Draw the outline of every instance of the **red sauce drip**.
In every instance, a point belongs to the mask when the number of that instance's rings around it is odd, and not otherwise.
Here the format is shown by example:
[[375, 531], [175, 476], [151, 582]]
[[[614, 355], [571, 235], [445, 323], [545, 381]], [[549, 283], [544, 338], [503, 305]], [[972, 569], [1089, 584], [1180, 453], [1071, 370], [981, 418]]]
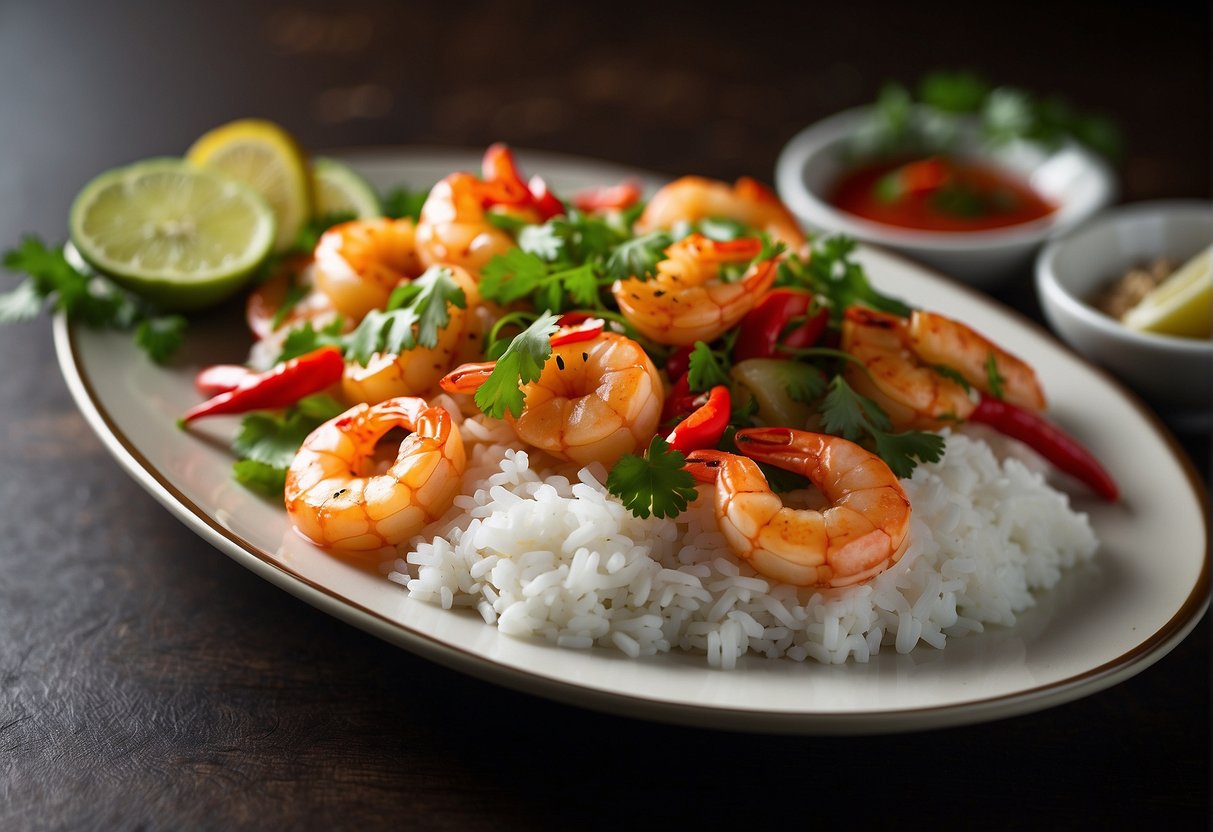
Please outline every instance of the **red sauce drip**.
[[1039, 219], [1053, 212], [1056, 207], [1036, 192], [1025, 182], [993, 166], [971, 161], [932, 157], [918, 160], [888, 160], [859, 167], [845, 175], [835, 185], [827, 201], [841, 210], [865, 219], [903, 228], [934, 231], [979, 231], [1007, 227]]

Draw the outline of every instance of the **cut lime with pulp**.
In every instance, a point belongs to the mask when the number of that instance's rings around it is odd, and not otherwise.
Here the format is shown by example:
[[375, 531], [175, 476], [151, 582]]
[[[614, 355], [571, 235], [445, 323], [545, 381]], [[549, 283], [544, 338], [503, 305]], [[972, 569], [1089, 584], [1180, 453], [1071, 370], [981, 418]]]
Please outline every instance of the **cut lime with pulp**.
[[245, 184], [176, 159], [155, 159], [108, 171], [95, 178], [75, 197], [70, 216], [71, 242], [87, 262], [120, 285], [169, 309], [197, 309], [216, 303], [239, 289], [271, 252], [276, 230], [274, 214], [263, 198]]
[[314, 199], [315, 203], [314, 214], [317, 218], [329, 218], [337, 216], [351, 216], [357, 219], [366, 219], [382, 216], [382, 207], [377, 193], [366, 180], [349, 166], [336, 160], [327, 158], [314, 158], [312, 167]]
[[198, 139], [187, 152], [186, 159], [191, 163], [209, 168], [248, 184], [264, 197], [274, 211], [277, 221], [276, 251], [286, 250], [295, 242], [302, 227], [312, 215], [311, 178], [305, 155], [296, 141], [285, 129], [271, 122], [259, 119], [241, 119], [213, 129]]
[[1213, 246], [1206, 248], [1165, 279], [1124, 315], [1123, 323], [1134, 330], [1192, 338], [1209, 338], [1213, 332]]

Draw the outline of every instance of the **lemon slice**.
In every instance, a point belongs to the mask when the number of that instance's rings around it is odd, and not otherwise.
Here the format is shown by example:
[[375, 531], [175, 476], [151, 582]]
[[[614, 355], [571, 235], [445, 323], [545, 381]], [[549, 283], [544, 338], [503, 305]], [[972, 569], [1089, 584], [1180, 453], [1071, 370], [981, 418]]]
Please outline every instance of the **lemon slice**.
[[153, 159], [103, 173], [87, 184], [73, 202], [70, 217], [70, 236], [75, 249], [94, 268], [129, 289], [169, 309], [196, 309], [218, 302], [240, 288], [270, 253], [276, 230], [274, 214], [264, 199], [248, 185], [177, 159]]
[[1213, 333], [1213, 245], [1199, 253], [1147, 294], [1123, 316], [1123, 322], [1130, 328], [1141, 331], [1195, 338], [1209, 338]]
[[281, 251], [289, 248], [312, 213], [311, 179], [305, 155], [298, 144], [288, 132], [272, 122], [256, 119], [243, 119], [215, 128], [198, 139], [188, 151], [186, 158], [189, 162], [213, 169], [250, 185], [265, 198], [275, 213], [278, 224], [275, 251]]
[[350, 215], [358, 219], [382, 217], [382, 207], [377, 193], [367, 181], [349, 166], [336, 160], [322, 157], [313, 159], [313, 190], [315, 199], [314, 214], [318, 219], [338, 215]]

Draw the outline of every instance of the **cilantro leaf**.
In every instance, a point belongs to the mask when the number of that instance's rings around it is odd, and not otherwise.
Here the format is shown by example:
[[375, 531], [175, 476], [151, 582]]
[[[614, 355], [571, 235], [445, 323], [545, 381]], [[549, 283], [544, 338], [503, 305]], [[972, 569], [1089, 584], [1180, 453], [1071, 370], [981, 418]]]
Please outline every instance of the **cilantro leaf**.
[[339, 318], [320, 329], [316, 329], [310, 320], [288, 331], [282, 345], [282, 351], [274, 363], [280, 363], [313, 351], [323, 346], [333, 346], [344, 347], [342, 335], [343, 321]]
[[904, 302], [880, 292], [871, 286], [864, 268], [852, 258], [857, 243], [851, 238], [841, 235], [821, 237], [814, 242], [811, 256], [807, 263], [795, 254], [780, 262], [778, 284], [805, 287], [816, 293], [829, 308], [831, 320], [836, 325], [840, 322], [846, 308], [853, 305], [861, 305], [898, 315], [908, 316], [912, 310]]
[[616, 246], [610, 253], [604, 265], [607, 276], [613, 279], [627, 279], [633, 277], [643, 280], [655, 275], [657, 263], [664, 259], [664, 252], [675, 240], [668, 231], [657, 230], [623, 242]]
[[402, 187], [397, 187], [382, 197], [381, 204], [384, 215], [394, 219], [409, 218], [418, 221], [421, 213], [421, 209], [428, 197], [430, 189], [413, 190]]
[[446, 267], [434, 266], [406, 286], [397, 289], [389, 300], [387, 311], [373, 310], [366, 315], [356, 330], [345, 339], [345, 353], [364, 366], [375, 352], [398, 354], [417, 347], [432, 348], [438, 344], [439, 332], [450, 323], [449, 305], [464, 309], [467, 305], [466, 295], [453, 278], [451, 271]]
[[538, 255], [524, 251], [519, 248], [512, 248], [504, 254], [495, 255], [481, 270], [480, 291], [484, 298], [503, 304], [507, 304], [528, 296], [536, 290], [547, 275], [547, 265]]
[[820, 398], [826, 387], [825, 377], [820, 369], [812, 365], [797, 361], [783, 361], [776, 365], [772, 365], [776, 375], [792, 400], [804, 403], [811, 403]]
[[281, 497], [285, 483], [286, 472], [306, 437], [322, 423], [344, 411], [344, 406], [327, 396], [317, 395], [304, 398], [283, 413], [257, 412], [246, 414], [242, 419], [240, 427], [232, 442], [233, 451], [241, 458], [233, 466], [233, 474], [236, 480], [249, 489], [271, 496]]
[[34, 279], [26, 279], [13, 290], [0, 295], [0, 323], [13, 323], [31, 320], [39, 315], [44, 305], [44, 296], [38, 292]]
[[136, 342], [156, 364], [163, 364], [182, 345], [187, 322], [182, 315], [166, 315], [147, 318], [140, 322], [136, 330], [135, 337]]
[[917, 431], [892, 432], [888, 417], [874, 401], [860, 395], [839, 375], [833, 379], [822, 405], [823, 425], [826, 431], [857, 443], [870, 436], [876, 451], [898, 478], [908, 477], [919, 462], [935, 462], [941, 458], [945, 445], [943, 437], [933, 433]]
[[625, 454], [615, 465], [607, 479], [607, 490], [617, 497], [632, 514], [641, 518], [648, 518], [650, 514], [663, 518], [676, 516], [686, 509], [688, 502], [697, 496], [694, 478], [684, 469], [685, 457], [681, 452], [671, 449], [665, 439], [656, 434], [652, 439], [645, 455]]
[[990, 85], [978, 75], [968, 72], [955, 72], [935, 71], [921, 79], [918, 90], [918, 96], [922, 103], [942, 111], [956, 113], [970, 113], [979, 111], [990, 90]]
[[552, 279], [558, 282], [563, 292], [572, 298], [576, 306], [591, 307], [597, 304], [599, 300], [598, 285], [593, 267], [587, 263], [577, 267], [552, 274]]
[[481, 411], [493, 418], [501, 419], [507, 410], [515, 417], [521, 415], [525, 400], [522, 386], [537, 379], [552, 351], [550, 338], [557, 330], [558, 316], [546, 311], [531, 325], [512, 339], [487, 379], [475, 392], [474, 401]]
[[688, 384], [692, 392], [702, 392], [708, 390], [717, 385], [728, 385], [730, 381], [726, 365], [728, 361], [727, 357], [710, 349], [704, 341], [696, 341], [689, 359], [688, 368]]
[[518, 247], [525, 252], [536, 256], [547, 262], [555, 262], [560, 258], [566, 247], [566, 240], [558, 231], [558, 225], [549, 222], [541, 225], [525, 225], [518, 234]]

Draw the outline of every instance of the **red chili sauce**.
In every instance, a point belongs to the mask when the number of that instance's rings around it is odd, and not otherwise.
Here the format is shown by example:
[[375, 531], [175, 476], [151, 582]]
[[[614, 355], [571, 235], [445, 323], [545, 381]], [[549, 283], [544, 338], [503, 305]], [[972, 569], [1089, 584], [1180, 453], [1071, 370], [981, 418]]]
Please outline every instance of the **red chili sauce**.
[[1038, 194], [1025, 182], [993, 166], [971, 161], [936, 156], [917, 160], [887, 160], [853, 169], [837, 182], [827, 200], [835, 207], [864, 219], [904, 228], [934, 231], [978, 231], [1007, 227], [1045, 217], [1055, 210], [1055, 206]]

